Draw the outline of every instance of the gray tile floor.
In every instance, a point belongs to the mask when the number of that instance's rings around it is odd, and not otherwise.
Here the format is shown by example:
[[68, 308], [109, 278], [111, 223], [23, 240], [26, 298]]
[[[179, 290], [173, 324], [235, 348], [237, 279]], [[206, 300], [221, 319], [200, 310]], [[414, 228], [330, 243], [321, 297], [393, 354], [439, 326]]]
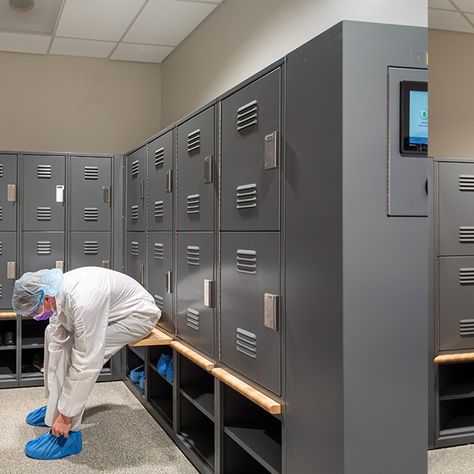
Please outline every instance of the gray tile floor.
[[98, 473], [123, 474], [128, 473], [193, 474], [197, 472], [186, 458], [122, 382], [96, 384], [88, 402], [83, 431], [83, 451], [78, 455], [56, 461], [37, 461], [27, 458], [23, 452], [25, 442], [45, 432], [46, 428], [31, 427], [24, 422], [25, 415], [32, 410], [45, 404], [43, 388], [28, 388], [5, 390], [0, 390], [0, 473], [35, 473], [60, 474], [79, 473], [83, 474]]
[[457, 447], [440, 449], [429, 451], [428, 456], [429, 474], [474, 474], [474, 445], [466, 445]]

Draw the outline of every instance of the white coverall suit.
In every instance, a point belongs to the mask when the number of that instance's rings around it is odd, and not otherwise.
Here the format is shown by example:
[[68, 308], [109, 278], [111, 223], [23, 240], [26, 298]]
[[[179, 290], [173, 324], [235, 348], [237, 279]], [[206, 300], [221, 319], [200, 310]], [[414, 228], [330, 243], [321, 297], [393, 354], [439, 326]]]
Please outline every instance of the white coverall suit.
[[62, 287], [56, 298], [57, 311], [50, 320], [45, 333], [45, 385], [48, 402], [45, 420], [47, 425], [52, 426], [59, 413], [73, 418], [71, 430], [79, 431], [86, 402], [105, 362], [126, 345], [137, 341], [148, 335], [155, 326], [161, 314], [150, 294], [132, 278], [119, 272], [98, 267], [84, 267], [65, 273]]

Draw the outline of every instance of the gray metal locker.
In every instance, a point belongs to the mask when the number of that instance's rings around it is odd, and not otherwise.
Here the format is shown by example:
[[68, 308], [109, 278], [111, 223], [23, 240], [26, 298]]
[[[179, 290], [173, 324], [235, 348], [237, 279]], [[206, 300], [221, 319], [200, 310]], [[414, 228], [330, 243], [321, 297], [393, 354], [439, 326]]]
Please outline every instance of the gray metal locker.
[[214, 234], [209, 232], [199, 233], [178, 233], [177, 266], [177, 334], [181, 338], [212, 357], [214, 356], [215, 285], [214, 258]]
[[14, 284], [16, 277], [16, 233], [12, 232], [0, 232], [0, 308], [5, 309], [11, 308], [11, 300]]
[[0, 154], [0, 231], [16, 231], [16, 213], [17, 209], [16, 205], [17, 199], [17, 155], [13, 154]]
[[23, 232], [22, 239], [22, 269], [21, 273], [28, 272], [33, 272], [41, 269], [60, 268], [64, 271], [65, 249], [64, 232]]
[[64, 229], [65, 215], [65, 156], [24, 155], [22, 158], [24, 169], [22, 192], [23, 200], [23, 229], [26, 231], [61, 231]]
[[222, 244], [221, 253], [222, 257], [221, 278], [221, 313], [220, 317], [221, 337], [221, 361], [275, 393], [280, 395], [281, 389], [280, 287], [280, 242], [279, 233], [236, 233], [221, 233]]
[[278, 230], [280, 226], [280, 180], [281, 158], [280, 148], [281, 124], [280, 116], [281, 112], [281, 70], [278, 68], [222, 101], [222, 188], [221, 229], [226, 230]]
[[179, 126], [177, 130], [178, 139], [177, 162], [177, 230], [211, 231], [214, 227], [215, 197], [215, 108], [210, 107]]
[[162, 313], [158, 324], [170, 332], [174, 332], [173, 309], [173, 241], [174, 241], [172, 232], [150, 232], [148, 235], [148, 290], [153, 296], [158, 307]]
[[440, 255], [474, 255], [474, 163], [439, 163], [439, 226], [439, 245]]
[[441, 351], [461, 350], [474, 348], [474, 257], [440, 257], [439, 262], [439, 338]]
[[138, 232], [128, 232], [127, 235], [126, 260], [127, 264], [127, 274], [137, 280], [141, 285], [145, 286], [145, 256], [146, 252], [145, 245], [145, 234]]
[[127, 188], [126, 192], [127, 198], [127, 231], [145, 231], [145, 201], [146, 157], [146, 147], [143, 147], [126, 157]]
[[148, 144], [148, 230], [166, 230], [171, 231], [173, 223], [173, 160], [173, 140], [174, 136], [173, 129]]
[[73, 231], [110, 231], [111, 225], [111, 158], [107, 157], [80, 157], [72, 156], [70, 163], [70, 175], [69, 179], [70, 187], [70, 229]]
[[98, 266], [106, 268], [112, 268], [111, 261], [111, 234], [108, 232], [72, 232], [70, 235], [70, 253], [69, 270], [85, 266]]

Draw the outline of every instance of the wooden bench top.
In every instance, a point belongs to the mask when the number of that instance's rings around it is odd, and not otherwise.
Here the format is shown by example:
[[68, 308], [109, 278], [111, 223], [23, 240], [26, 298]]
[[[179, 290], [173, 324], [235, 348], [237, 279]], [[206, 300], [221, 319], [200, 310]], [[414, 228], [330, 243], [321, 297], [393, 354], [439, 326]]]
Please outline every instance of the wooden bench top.
[[174, 341], [169, 345], [178, 352], [189, 359], [197, 365], [209, 372], [210, 372], [214, 369], [215, 365], [213, 362], [207, 359], [178, 341]]
[[163, 332], [156, 328], [154, 328], [150, 334], [146, 337], [132, 344], [129, 344], [129, 346], [136, 347], [159, 346], [168, 345], [173, 341], [172, 337]]
[[0, 319], [5, 319], [16, 318], [16, 314], [14, 311], [10, 311], [0, 310]]
[[434, 358], [434, 362], [438, 364], [448, 363], [465, 362], [474, 361], [474, 352], [469, 352], [465, 353], [449, 354], [442, 355], [438, 355], [438, 356]]

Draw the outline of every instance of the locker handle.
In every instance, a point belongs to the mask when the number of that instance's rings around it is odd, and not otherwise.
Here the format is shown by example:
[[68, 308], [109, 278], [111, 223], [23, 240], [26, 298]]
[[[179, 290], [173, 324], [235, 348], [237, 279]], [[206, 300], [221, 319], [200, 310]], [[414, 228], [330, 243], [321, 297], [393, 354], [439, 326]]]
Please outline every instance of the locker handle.
[[144, 180], [142, 180], [139, 185], [139, 199], [142, 199], [142, 201], [145, 197], [145, 184]]
[[144, 264], [139, 264], [140, 281], [141, 285], [144, 285], [145, 277], [145, 269]]
[[17, 188], [15, 184], [8, 184], [7, 191], [7, 201], [10, 202], [16, 202], [17, 198]]
[[103, 202], [106, 203], [110, 204], [111, 202], [111, 188], [108, 186], [104, 186], [103, 189]]
[[7, 279], [16, 279], [16, 262], [7, 262]]
[[57, 262], [56, 260], [56, 265], [54, 266], [64, 272], [64, 261], [58, 260]]
[[166, 178], [166, 191], [167, 193], [171, 193], [173, 188], [173, 173], [172, 169], [170, 169], [167, 171]]
[[208, 307], [209, 308], [213, 308], [214, 286], [214, 281], [205, 279], [204, 282], [204, 306]]
[[103, 260], [102, 262], [102, 266], [105, 268], [110, 269], [111, 267], [111, 261], [109, 260]]
[[264, 325], [265, 327], [274, 331], [278, 331], [278, 314], [279, 296], [274, 294], [264, 293]]
[[56, 185], [56, 202], [60, 203], [64, 203], [64, 192], [65, 186], [63, 185]]
[[266, 170], [273, 169], [278, 167], [278, 132], [274, 131], [264, 137], [265, 146], [264, 151], [265, 156], [264, 159], [264, 169]]
[[210, 155], [204, 158], [204, 181], [207, 185], [208, 184], [212, 183], [214, 180], [214, 172], [213, 159], [213, 155]]
[[167, 271], [166, 274], [166, 292], [170, 294], [171, 292], [172, 294], [172, 273], [171, 271]]

